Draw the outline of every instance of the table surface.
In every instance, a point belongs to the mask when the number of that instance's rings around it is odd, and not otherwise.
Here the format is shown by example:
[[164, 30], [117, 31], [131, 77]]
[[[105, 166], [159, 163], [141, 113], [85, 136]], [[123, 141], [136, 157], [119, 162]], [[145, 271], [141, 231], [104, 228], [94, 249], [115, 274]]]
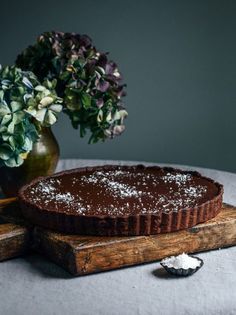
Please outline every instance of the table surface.
[[[209, 314], [236, 314], [236, 247], [232, 247], [198, 254], [204, 261], [204, 266], [194, 275], [188, 278], [173, 278], [168, 276], [157, 262], [97, 274], [74, 278], [62, 269], [44, 258], [36, 254], [31, 254], [25, 257], [14, 259], [0, 263], [0, 314], [7, 315], [29, 315], [66, 314], [70, 315], [77, 314], [116, 315], [149, 314]], [[236, 205], [236, 174], [215, 170], [183, 166], [179, 166], [184, 169], [197, 169], [204, 175], [208, 176], [222, 183], [225, 189], [224, 201]], [[83, 166], [110, 164], [134, 164], [138, 162], [131, 162], [91, 160], [61, 160], [57, 170], [68, 169]]]

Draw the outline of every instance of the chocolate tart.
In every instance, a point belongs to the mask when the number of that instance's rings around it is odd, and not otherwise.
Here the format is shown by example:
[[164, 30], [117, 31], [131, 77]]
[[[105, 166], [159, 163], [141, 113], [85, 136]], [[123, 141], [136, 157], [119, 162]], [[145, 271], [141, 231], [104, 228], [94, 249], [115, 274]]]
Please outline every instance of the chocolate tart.
[[135, 165], [137, 166], [116, 166], [108, 165], [104, 166], [81, 168], [61, 172], [48, 177], [37, 178], [29, 184], [22, 187], [19, 193], [19, 199], [23, 215], [33, 223], [43, 227], [66, 233], [110, 236], [121, 235], [146, 235], [170, 232], [188, 228], [215, 217], [220, 211], [222, 207], [223, 186], [211, 179], [202, 176], [196, 171], [187, 171], [166, 167]]

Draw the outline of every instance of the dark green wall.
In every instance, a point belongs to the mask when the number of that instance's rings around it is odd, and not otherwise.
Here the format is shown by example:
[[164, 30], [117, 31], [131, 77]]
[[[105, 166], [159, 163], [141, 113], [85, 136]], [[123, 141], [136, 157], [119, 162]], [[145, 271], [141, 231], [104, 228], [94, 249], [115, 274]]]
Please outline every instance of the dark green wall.
[[46, 30], [73, 31], [90, 35], [98, 49], [111, 52], [109, 56], [117, 62], [128, 86], [126, 102], [129, 113], [126, 132], [119, 138], [96, 145], [88, 145], [86, 139], [80, 139], [77, 131], [73, 130], [67, 117], [62, 114], [54, 130], [61, 147], [61, 156], [66, 157], [139, 160], [195, 165], [236, 171], [236, 64], [235, 60], [236, 52], [236, 1], [176, 1], [122, 1], [104, 0], [30, 1], [1, 1], [1, 13], [0, 26], [1, 38], [0, 61], [4, 65], [13, 63], [17, 54], [26, 46], [34, 41], [37, 35]]

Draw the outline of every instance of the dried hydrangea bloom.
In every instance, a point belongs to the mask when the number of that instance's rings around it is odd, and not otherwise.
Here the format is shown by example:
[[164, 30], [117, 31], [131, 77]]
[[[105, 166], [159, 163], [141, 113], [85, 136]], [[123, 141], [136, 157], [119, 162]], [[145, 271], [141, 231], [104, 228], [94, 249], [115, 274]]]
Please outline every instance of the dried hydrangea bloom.
[[124, 86], [121, 75], [116, 63], [108, 59], [107, 53], [102, 53], [97, 50], [88, 36], [74, 33], [50, 32], [46, 32], [39, 36], [35, 45], [29, 46], [17, 57], [16, 64], [26, 70], [33, 71], [42, 81], [46, 78], [52, 79], [56, 78], [58, 82], [56, 89], [58, 94], [64, 98], [64, 110], [69, 116], [74, 128], [80, 127], [80, 134], [82, 137], [86, 134], [86, 130], [91, 130], [91, 135], [89, 142], [96, 142], [104, 139], [108, 137], [112, 138], [117, 135], [121, 134], [125, 128], [123, 121], [127, 114], [121, 99], [125, 95]]

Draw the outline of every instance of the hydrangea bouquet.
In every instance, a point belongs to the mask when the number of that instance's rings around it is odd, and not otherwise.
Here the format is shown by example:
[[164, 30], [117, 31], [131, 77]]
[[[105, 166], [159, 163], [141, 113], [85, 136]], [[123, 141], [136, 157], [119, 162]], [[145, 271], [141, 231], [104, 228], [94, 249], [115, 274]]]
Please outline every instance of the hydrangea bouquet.
[[125, 94], [124, 89], [125, 85], [121, 83], [122, 79], [116, 63], [108, 59], [108, 54], [99, 52], [92, 43], [91, 39], [86, 35], [81, 35], [73, 33], [51, 32], [46, 32], [39, 37], [35, 45], [27, 47], [17, 58], [16, 65], [25, 70], [31, 70], [42, 82], [46, 79], [52, 80], [57, 79], [56, 91], [59, 96], [63, 98], [64, 102], [63, 110], [70, 118], [74, 128], [80, 128], [80, 136], [83, 137], [89, 129], [91, 133], [89, 142], [94, 143], [100, 140], [104, 140], [108, 137], [113, 137], [120, 134], [125, 129], [123, 121], [127, 114], [121, 99]]
[[125, 130], [124, 119], [128, 114], [123, 105], [122, 98], [125, 94], [122, 78], [116, 63], [108, 59], [108, 53], [102, 53], [97, 50], [88, 36], [73, 33], [51, 32], [46, 32], [39, 36], [35, 44], [28, 47], [17, 57], [15, 66], [0, 67], [0, 165], [11, 167], [20, 166], [31, 150], [34, 143], [38, 139], [41, 128], [52, 126], [57, 120], [58, 114], [62, 111], [70, 117], [73, 127], [79, 130], [82, 138], [89, 130], [90, 134], [89, 143], [94, 143], [120, 134]]

